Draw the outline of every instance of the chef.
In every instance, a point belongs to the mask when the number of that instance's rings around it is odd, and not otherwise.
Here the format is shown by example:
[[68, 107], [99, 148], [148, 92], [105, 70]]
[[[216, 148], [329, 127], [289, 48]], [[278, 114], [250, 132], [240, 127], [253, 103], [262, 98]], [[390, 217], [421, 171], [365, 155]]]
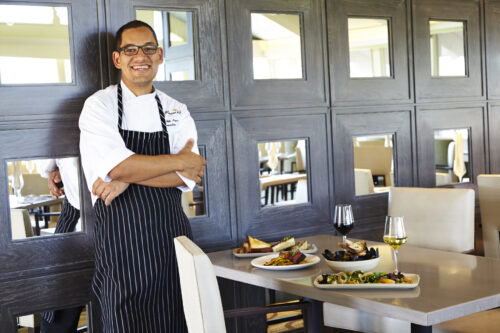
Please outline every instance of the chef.
[[163, 50], [159, 47], [155, 32], [148, 24], [140, 21], [131, 21], [120, 28], [116, 34], [116, 49], [112, 56], [115, 67], [121, 70], [121, 82], [97, 92], [86, 100], [79, 122], [81, 132], [80, 149], [83, 167], [96, 216], [94, 229], [95, 267], [93, 290], [100, 304], [103, 333], [166, 332], [178, 333], [187, 332], [184, 316], [176, 260], [172, 238], [182, 235], [192, 237], [189, 222], [181, 207], [181, 193], [192, 189], [203, 176], [205, 161], [198, 153], [196, 126], [185, 105], [154, 88], [152, 82], [163, 59]]

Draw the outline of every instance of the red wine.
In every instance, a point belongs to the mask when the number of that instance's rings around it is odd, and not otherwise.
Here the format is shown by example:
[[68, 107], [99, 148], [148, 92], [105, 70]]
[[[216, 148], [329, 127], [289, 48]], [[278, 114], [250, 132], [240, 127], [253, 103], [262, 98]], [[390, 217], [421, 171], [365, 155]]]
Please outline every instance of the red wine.
[[354, 225], [352, 222], [351, 224], [347, 225], [340, 225], [334, 224], [335, 229], [340, 233], [345, 236], [346, 235], [351, 231]]

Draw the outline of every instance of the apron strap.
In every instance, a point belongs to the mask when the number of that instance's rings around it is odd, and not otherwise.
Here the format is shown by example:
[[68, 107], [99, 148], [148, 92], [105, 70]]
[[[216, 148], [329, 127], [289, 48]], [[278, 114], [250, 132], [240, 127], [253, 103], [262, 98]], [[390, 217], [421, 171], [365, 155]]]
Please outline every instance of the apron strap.
[[165, 116], [164, 114], [162, 105], [159, 97], [158, 94], [155, 94], [155, 98], [157, 102], [159, 113], [160, 118], [162, 126], [163, 131], [163, 135], [166, 136], [168, 135], [166, 123]]
[[122, 91], [121, 82], [118, 83], [117, 91], [118, 99], [117, 97], [118, 103], [118, 127], [119, 131], [122, 127], [123, 111], [122, 95]]

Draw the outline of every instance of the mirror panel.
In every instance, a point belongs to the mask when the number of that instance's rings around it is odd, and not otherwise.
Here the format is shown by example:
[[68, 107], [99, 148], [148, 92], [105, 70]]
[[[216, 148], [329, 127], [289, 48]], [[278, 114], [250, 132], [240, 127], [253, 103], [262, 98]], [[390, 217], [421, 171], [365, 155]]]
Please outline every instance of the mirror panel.
[[389, 48], [389, 19], [359, 18], [348, 18], [349, 59], [350, 63], [350, 78], [358, 78], [391, 77], [391, 62]]
[[24, 333], [39, 332], [43, 321], [51, 317], [53, 318], [50, 325], [46, 320], [43, 324], [44, 325], [43, 329], [51, 331], [57, 331], [57, 328], [66, 327], [61, 325], [62, 322], [69, 326], [70, 322], [75, 328], [74, 332], [89, 332], [87, 316], [87, 306], [77, 306], [77, 307], [44, 312], [25, 315], [16, 317], [17, 327], [17, 333]]
[[251, 25], [253, 57], [253, 76], [255, 80], [270, 79], [303, 79], [302, 60], [301, 29], [301, 23], [300, 16], [296, 14], [256, 13], [251, 13]]
[[431, 68], [431, 73], [433, 77], [458, 77], [466, 75], [465, 56], [465, 46], [464, 39], [465, 23], [461, 21], [445, 21], [429, 20], [430, 36], [430, 46]]
[[259, 165], [259, 181], [261, 197], [260, 196], [261, 207], [267, 207], [289, 205], [308, 202], [307, 157], [308, 152], [306, 150], [307, 146], [305, 138], [304, 139], [294, 140], [258, 143]]
[[358, 196], [387, 192], [390, 186], [396, 186], [394, 179], [393, 134], [384, 134], [382, 135], [360, 136], [353, 137], [354, 173], [355, 195]]
[[[207, 215], [205, 201], [206, 203], [206, 192], [207, 187], [206, 181], [206, 177], [204, 176], [200, 184], [196, 184], [193, 190], [194, 191], [184, 192], [182, 194], [181, 202], [184, 213], [189, 217], [202, 216]], [[206, 151], [204, 146], [199, 146], [200, 155], [206, 158]], [[206, 165], [204, 174], [206, 175]]]
[[147, 23], [152, 26], [156, 33], [159, 45], [163, 48], [164, 61], [159, 67], [158, 72], [154, 80], [157, 81], [184, 81], [196, 79], [195, 70], [195, 66], [193, 36], [193, 13], [188, 11], [172, 11], [152, 10], [138, 9], [136, 12], [136, 18]]
[[434, 132], [436, 180], [436, 186], [449, 184], [464, 183], [470, 182], [470, 169], [469, 158], [470, 154], [469, 137], [470, 137], [468, 128], [463, 128], [461, 129], [451, 129], [435, 130]]
[[[31, 237], [46, 236], [75, 231], [81, 231], [80, 208], [79, 162], [77, 157], [70, 157], [66, 158], [29, 160], [7, 161], [8, 190], [11, 221], [12, 239], [16, 240]], [[53, 179], [53, 191], [57, 191], [52, 196], [49, 187], [49, 179]]]
[[68, 8], [63, 6], [20, 5], [0, 4], [0, 85], [27, 84], [41, 84], [72, 83], [72, 71], [68, 17]]

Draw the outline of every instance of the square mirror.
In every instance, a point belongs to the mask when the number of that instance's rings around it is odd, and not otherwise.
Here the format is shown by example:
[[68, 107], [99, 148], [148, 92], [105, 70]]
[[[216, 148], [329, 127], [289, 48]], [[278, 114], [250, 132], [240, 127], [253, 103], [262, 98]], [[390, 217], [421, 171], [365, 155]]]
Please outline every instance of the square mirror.
[[251, 26], [253, 58], [253, 76], [255, 80], [270, 79], [299, 79], [303, 78], [302, 61], [301, 28], [301, 20], [298, 14], [255, 13], [254, 13], [251, 13]]
[[434, 130], [435, 165], [436, 186], [451, 184], [470, 182], [470, 168], [469, 157], [470, 155], [469, 128], [462, 128], [460, 129], [450, 129]]
[[11, 225], [12, 239], [17, 240], [32, 237], [47, 236], [76, 231], [81, 231], [80, 214], [80, 199], [79, 166], [77, 157], [69, 157], [68, 158], [25, 160], [7, 161], [8, 190]]
[[431, 70], [432, 77], [455, 77], [466, 76], [465, 47], [465, 23], [461, 21], [447, 21], [429, 20], [430, 38], [430, 48]]
[[355, 18], [349, 17], [348, 22], [349, 56], [350, 72], [350, 78], [391, 77], [391, 63], [389, 39], [389, 19], [361, 18]]
[[301, 139], [299, 140], [294, 140], [258, 143], [260, 199], [261, 207], [265, 207], [289, 205], [308, 202], [307, 167], [307, 161], [306, 140]]
[[[89, 332], [87, 316], [87, 306], [78, 306], [76, 307], [30, 314], [16, 317], [17, 327], [17, 333], [46, 332], [46, 331], [53, 332], [60, 331], [69, 332], [69, 331], [76, 332]], [[68, 331], [60, 330], [65, 327], [69, 327]]]
[[396, 186], [394, 179], [393, 134], [385, 134], [381, 135], [359, 136], [353, 137], [354, 173], [355, 195], [358, 196], [378, 193], [387, 192], [391, 186]]
[[136, 12], [136, 18], [149, 24], [156, 32], [159, 46], [163, 48], [164, 54], [163, 63], [159, 66], [155, 81], [184, 81], [196, 79], [193, 34], [193, 13], [188, 11], [176, 11], [152, 10], [138, 9]]
[[31, 84], [55, 84], [59, 83], [66, 84], [73, 82], [70, 43], [70, 32], [68, 22], [68, 8], [64, 6], [0, 4], [0, 85]]

